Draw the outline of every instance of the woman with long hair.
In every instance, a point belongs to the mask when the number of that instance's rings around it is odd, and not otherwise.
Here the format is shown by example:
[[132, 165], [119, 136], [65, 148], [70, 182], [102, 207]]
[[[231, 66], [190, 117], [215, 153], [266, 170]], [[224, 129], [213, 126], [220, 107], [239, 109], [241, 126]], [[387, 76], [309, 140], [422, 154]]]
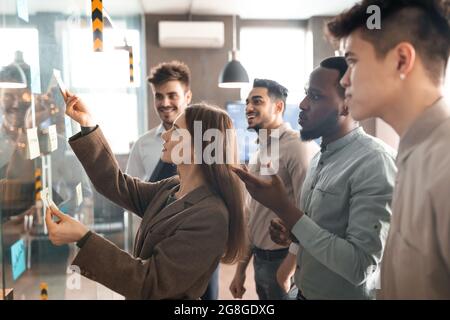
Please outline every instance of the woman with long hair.
[[[81, 248], [73, 262], [83, 275], [104, 285], [130, 299], [198, 299], [204, 292], [211, 276], [219, 262], [234, 263], [242, 256], [245, 243], [243, 188], [240, 181], [231, 170], [238, 160], [232, 122], [226, 112], [216, 107], [200, 104], [190, 106], [175, 120], [173, 127], [161, 135], [164, 141], [161, 158], [163, 162], [177, 164], [178, 175], [155, 183], [145, 182], [122, 173], [107, 142], [100, 129], [95, 123], [86, 105], [76, 96], [67, 92], [66, 114], [81, 125], [82, 131], [69, 139], [69, 143], [82, 164], [96, 189], [106, 197], [120, 206], [142, 217], [142, 221], [136, 237], [133, 255], [126, 253], [110, 242], [91, 231], [84, 225], [59, 211], [53, 204], [47, 212], [46, 219], [50, 240], [56, 245], [74, 242]], [[219, 133], [215, 139], [202, 139], [207, 131]], [[203, 157], [211, 149], [210, 155], [206, 164]], [[211, 162], [211, 157], [218, 161]], [[60, 221], [54, 221], [52, 216]]]

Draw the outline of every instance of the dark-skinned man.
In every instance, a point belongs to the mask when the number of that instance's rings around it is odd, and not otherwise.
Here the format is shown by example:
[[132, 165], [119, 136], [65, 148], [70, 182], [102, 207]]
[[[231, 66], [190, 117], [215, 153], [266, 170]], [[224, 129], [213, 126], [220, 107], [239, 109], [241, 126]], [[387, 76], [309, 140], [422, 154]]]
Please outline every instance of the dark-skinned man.
[[261, 179], [251, 174], [245, 169], [236, 168], [235, 172], [244, 182], [251, 196], [277, 214], [299, 245], [295, 277], [300, 299], [374, 299], [379, 276], [379, 266], [391, 219], [391, 211], [390, 206], [396, 171], [395, 162], [395, 151], [379, 140], [368, 135], [351, 116], [345, 101], [344, 89], [340, 84], [340, 80], [347, 70], [347, 65], [343, 57], [333, 57], [324, 60], [311, 74], [305, 98], [300, 105], [301, 112], [299, 118], [301, 138], [306, 141], [322, 137], [321, 152], [314, 157], [308, 170], [303, 186], [299, 209], [287, 196], [283, 183], [276, 174], [269, 179]]

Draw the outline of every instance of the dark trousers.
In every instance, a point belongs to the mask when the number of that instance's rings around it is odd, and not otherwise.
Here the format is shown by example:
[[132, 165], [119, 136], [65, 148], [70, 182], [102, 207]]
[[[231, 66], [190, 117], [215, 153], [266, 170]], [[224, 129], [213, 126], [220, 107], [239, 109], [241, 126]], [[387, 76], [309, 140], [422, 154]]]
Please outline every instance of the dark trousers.
[[288, 294], [280, 286], [277, 281], [276, 276], [277, 271], [283, 261], [288, 253], [288, 249], [269, 250], [265, 250], [254, 247], [253, 250], [254, 259], [253, 260], [255, 281], [257, 294], [260, 300], [288, 300], [289, 298]]
[[218, 300], [219, 286], [219, 264], [216, 269], [212, 275], [208, 284], [208, 286], [205, 292], [201, 297], [202, 300]]

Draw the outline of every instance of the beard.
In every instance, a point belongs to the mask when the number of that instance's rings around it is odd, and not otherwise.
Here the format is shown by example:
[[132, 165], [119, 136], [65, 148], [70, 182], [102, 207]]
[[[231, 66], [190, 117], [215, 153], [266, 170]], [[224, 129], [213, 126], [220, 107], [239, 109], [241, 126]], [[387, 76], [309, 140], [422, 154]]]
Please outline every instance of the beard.
[[339, 112], [336, 110], [331, 113], [324, 118], [313, 128], [308, 130], [302, 129], [300, 130], [300, 134], [302, 141], [310, 141], [321, 137], [326, 136], [335, 132], [339, 129]]
[[248, 131], [254, 130], [257, 134], [261, 128], [262, 129], [263, 129], [262, 124], [255, 124], [257, 125], [249, 126], [247, 128]]

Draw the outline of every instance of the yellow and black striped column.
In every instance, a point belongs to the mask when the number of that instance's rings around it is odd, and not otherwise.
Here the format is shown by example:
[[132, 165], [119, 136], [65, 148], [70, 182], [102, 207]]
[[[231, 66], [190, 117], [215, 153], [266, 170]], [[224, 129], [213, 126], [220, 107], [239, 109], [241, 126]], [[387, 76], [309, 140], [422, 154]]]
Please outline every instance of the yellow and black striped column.
[[41, 200], [42, 182], [42, 173], [41, 168], [36, 168], [35, 171], [35, 199], [36, 201]]
[[103, 29], [104, 25], [103, 16], [103, 9], [102, 0], [91, 0], [92, 16], [93, 39], [94, 52], [103, 52]]
[[45, 282], [41, 282], [40, 285], [40, 294], [41, 300], [48, 300], [48, 284]]
[[126, 45], [122, 46], [119, 46], [115, 47], [115, 49], [120, 50], [124, 50], [128, 51], [129, 55], [129, 63], [130, 79], [130, 83], [134, 83], [134, 70], [133, 51], [132, 46]]
[[129, 53], [129, 59], [130, 77], [130, 83], [134, 83], [134, 70], [133, 53], [132, 46], [127, 46], [127, 50]]

